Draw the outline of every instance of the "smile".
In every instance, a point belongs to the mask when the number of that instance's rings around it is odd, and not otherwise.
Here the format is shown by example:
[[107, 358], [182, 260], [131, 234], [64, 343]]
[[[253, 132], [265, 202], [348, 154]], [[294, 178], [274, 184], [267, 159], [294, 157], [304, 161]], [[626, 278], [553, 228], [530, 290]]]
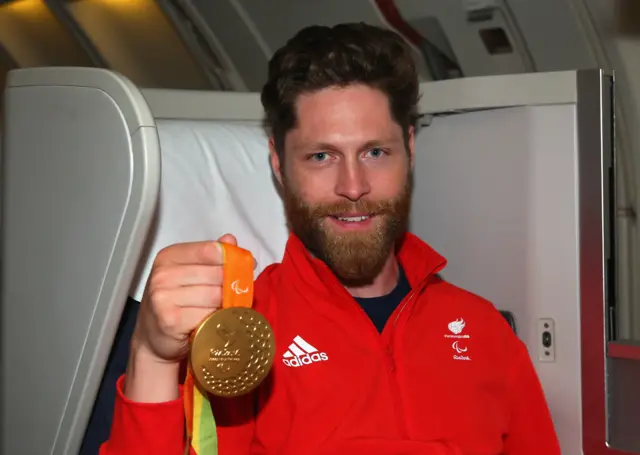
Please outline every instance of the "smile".
[[334, 217], [340, 221], [347, 222], [360, 222], [368, 220], [371, 217], [367, 215], [362, 215], [364, 216], [359, 216], [339, 217], [341, 216]]
[[336, 225], [339, 229], [354, 230], [369, 229], [372, 223], [375, 218], [375, 214], [352, 214], [346, 215], [329, 216], [329, 218], [335, 226]]

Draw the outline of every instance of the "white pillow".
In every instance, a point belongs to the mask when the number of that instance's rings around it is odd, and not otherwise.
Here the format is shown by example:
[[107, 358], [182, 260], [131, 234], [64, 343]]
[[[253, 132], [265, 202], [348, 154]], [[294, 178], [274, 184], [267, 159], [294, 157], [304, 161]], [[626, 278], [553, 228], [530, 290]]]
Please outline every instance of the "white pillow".
[[251, 251], [258, 262], [256, 276], [267, 266], [282, 259], [288, 234], [282, 201], [278, 193], [269, 162], [267, 135], [260, 124], [229, 122], [157, 120], [162, 156], [162, 174], [159, 204], [154, 225], [151, 230], [130, 295], [140, 302], [154, 258], [160, 249], [175, 243], [204, 240], [214, 240], [227, 232], [235, 235], [240, 246]]

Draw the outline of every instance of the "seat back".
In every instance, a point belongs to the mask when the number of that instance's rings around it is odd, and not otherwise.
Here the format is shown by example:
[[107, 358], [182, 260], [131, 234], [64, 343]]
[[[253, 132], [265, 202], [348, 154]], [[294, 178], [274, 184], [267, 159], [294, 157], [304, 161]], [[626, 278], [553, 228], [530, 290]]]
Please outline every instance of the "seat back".
[[77, 454], [136, 265], [153, 212], [160, 179], [159, 147], [153, 119], [139, 91], [128, 81], [114, 73], [90, 68], [39, 68], [14, 71], [9, 75], [5, 98], [5, 124], [3, 152], [1, 260], [2, 354], [5, 367], [2, 384], [3, 435], [0, 452], [15, 454]]

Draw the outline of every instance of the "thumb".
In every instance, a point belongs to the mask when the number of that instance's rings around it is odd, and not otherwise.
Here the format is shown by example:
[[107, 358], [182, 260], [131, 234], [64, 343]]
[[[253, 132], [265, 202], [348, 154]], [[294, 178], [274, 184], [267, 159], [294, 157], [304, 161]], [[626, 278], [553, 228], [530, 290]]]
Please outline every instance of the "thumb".
[[231, 244], [229, 245], [237, 246], [237, 239], [231, 234], [225, 234], [219, 238], [218, 241], [222, 243]]

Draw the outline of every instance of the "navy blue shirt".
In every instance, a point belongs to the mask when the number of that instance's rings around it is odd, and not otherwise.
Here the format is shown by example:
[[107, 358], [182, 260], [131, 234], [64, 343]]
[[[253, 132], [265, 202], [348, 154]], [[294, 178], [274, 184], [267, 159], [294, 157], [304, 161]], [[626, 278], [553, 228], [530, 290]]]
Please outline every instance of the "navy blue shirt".
[[380, 297], [364, 298], [354, 298], [365, 311], [379, 332], [381, 333], [388, 319], [404, 298], [411, 291], [411, 287], [401, 266], [399, 268], [399, 278], [396, 287], [388, 294]]

